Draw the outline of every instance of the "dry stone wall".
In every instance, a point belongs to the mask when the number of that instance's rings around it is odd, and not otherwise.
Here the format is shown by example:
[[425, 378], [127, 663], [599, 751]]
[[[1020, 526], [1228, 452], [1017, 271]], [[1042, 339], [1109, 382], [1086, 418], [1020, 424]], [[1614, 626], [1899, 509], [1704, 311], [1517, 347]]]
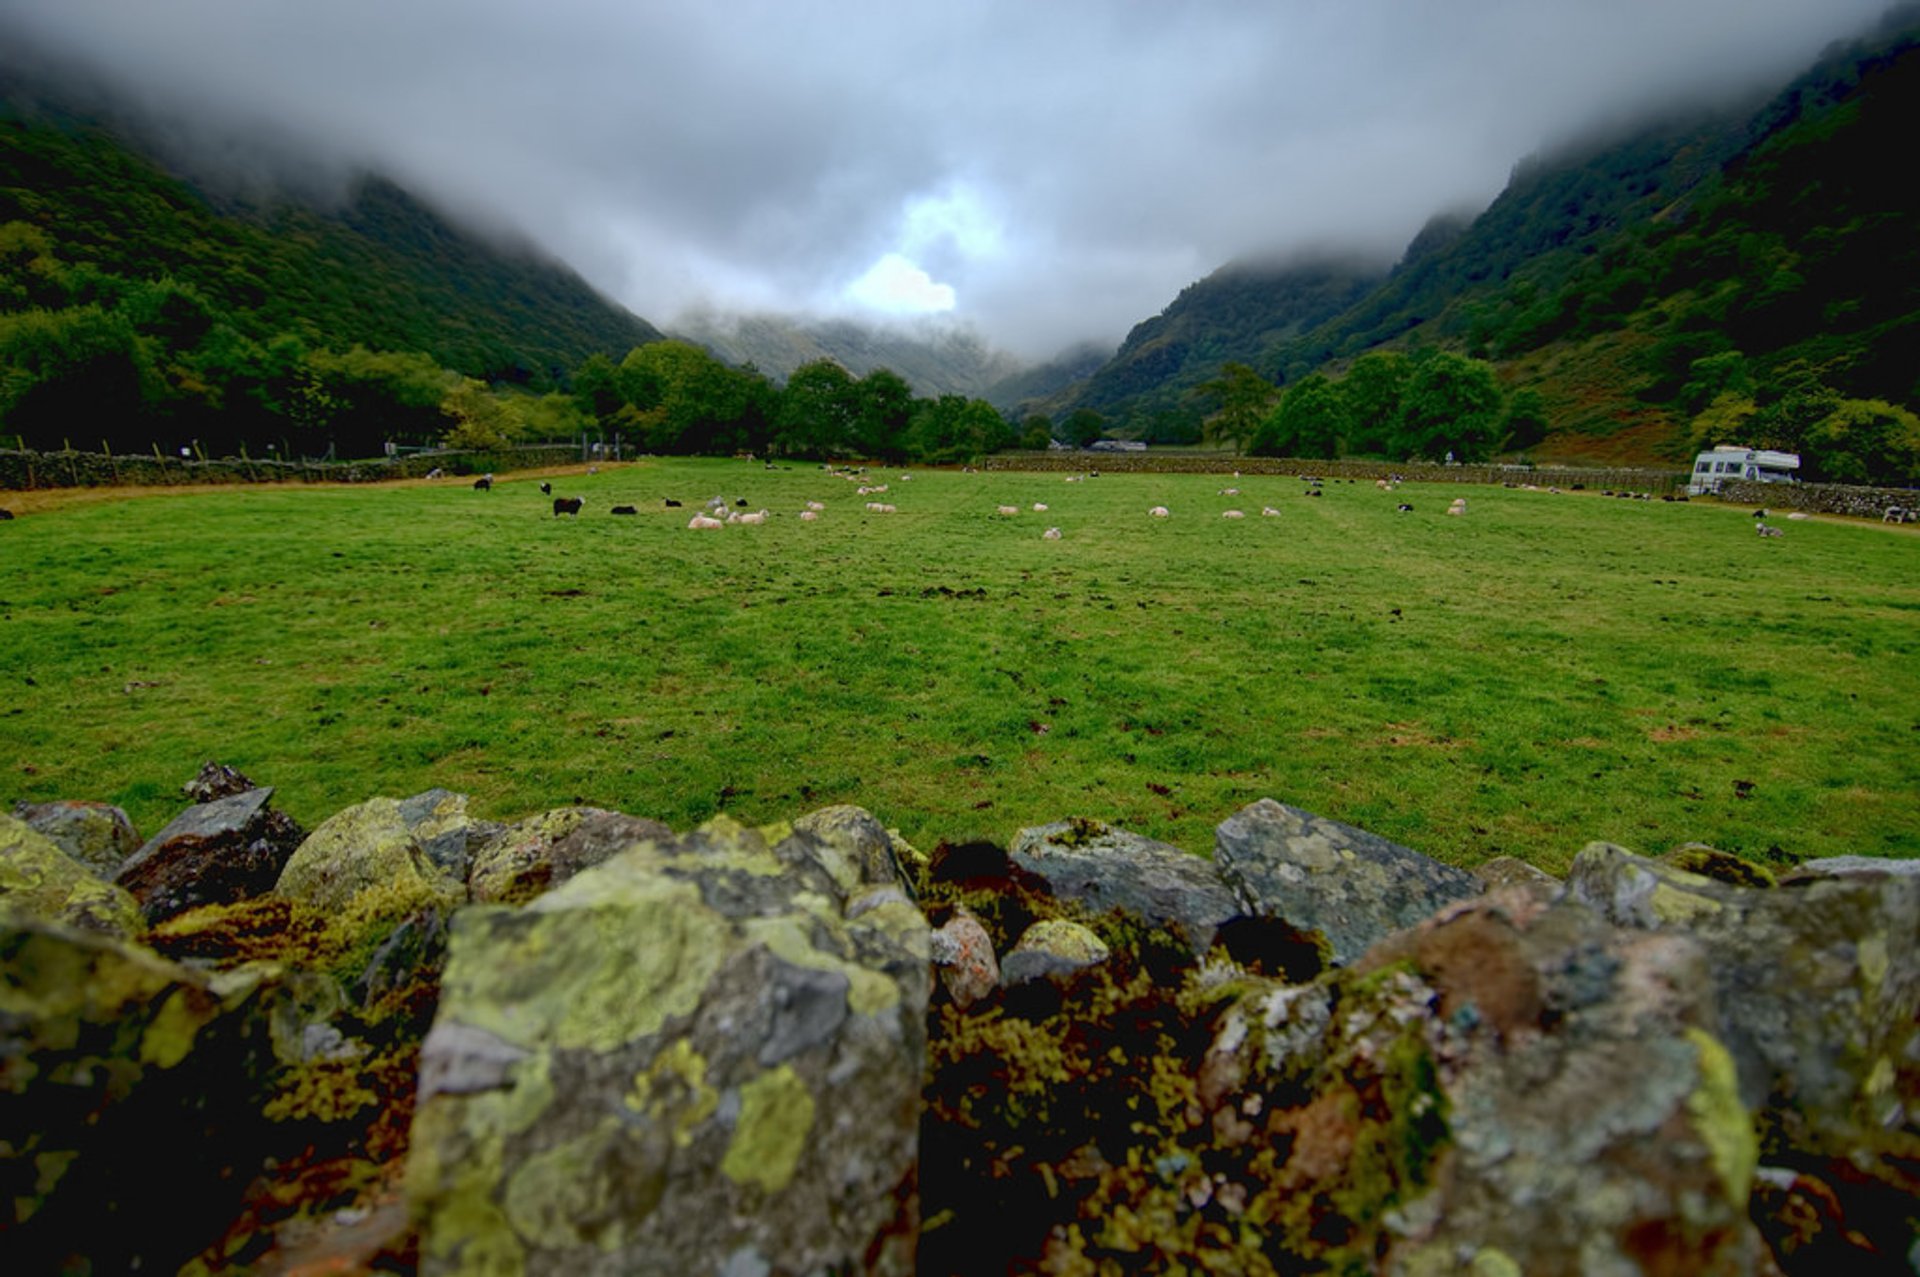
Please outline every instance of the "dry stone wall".
[[1740, 480], [1723, 483], [1720, 493], [1722, 501], [1759, 508], [1780, 509], [1880, 519], [1891, 506], [1910, 510], [1920, 506], [1920, 489], [1881, 488], [1833, 484], [1777, 484]]
[[0, 450], [0, 491], [84, 487], [272, 483], [362, 483], [424, 477], [436, 469], [452, 475], [502, 473], [565, 464], [580, 459], [577, 446], [545, 446], [492, 452], [440, 452], [341, 462], [264, 460], [240, 458], [180, 459], [157, 455], [119, 455], [78, 451], [44, 452]]
[[1633, 468], [1525, 468], [1486, 464], [1447, 465], [1380, 461], [1237, 457], [1223, 454], [1125, 453], [1054, 451], [1004, 454], [987, 458], [982, 464], [987, 470], [1060, 472], [1241, 474], [1246, 475], [1302, 475], [1370, 481], [1395, 476], [1409, 481], [1472, 484], [1532, 484], [1540, 487], [1622, 489], [1659, 494], [1684, 488], [1687, 477], [1683, 471]]

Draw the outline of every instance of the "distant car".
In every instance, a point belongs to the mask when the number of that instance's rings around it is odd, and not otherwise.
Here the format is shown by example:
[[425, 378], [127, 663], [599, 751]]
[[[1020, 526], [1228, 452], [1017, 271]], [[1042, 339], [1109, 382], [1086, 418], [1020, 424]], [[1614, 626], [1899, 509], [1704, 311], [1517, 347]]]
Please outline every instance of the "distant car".
[[1744, 480], [1772, 483], [1796, 483], [1800, 459], [1797, 454], [1732, 445], [1722, 445], [1697, 454], [1687, 491], [1691, 495], [1717, 494], [1725, 480]]

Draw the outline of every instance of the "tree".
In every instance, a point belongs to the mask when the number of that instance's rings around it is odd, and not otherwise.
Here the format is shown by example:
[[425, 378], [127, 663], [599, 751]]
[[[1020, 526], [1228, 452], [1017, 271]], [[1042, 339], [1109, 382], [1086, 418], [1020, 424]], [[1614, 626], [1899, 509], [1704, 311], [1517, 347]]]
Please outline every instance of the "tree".
[[1376, 454], [1388, 453], [1399, 434], [1403, 398], [1412, 375], [1412, 360], [1398, 351], [1376, 351], [1357, 358], [1339, 384], [1347, 408], [1349, 451]]
[[1046, 416], [1038, 414], [1034, 414], [1027, 417], [1022, 424], [1019, 442], [1021, 448], [1031, 451], [1043, 451], [1049, 448], [1052, 441], [1052, 423]]
[[1518, 451], [1533, 447], [1545, 439], [1550, 427], [1545, 401], [1538, 391], [1530, 387], [1515, 390], [1508, 398], [1506, 413], [1501, 428], [1505, 449]]
[[1805, 439], [1806, 462], [1813, 477], [1840, 483], [1898, 486], [1920, 485], [1920, 418], [1907, 409], [1879, 400], [1848, 400], [1844, 400], [1807, 431]]
[[623, 404], [614, 421], [633, 434], [648, 450], [665, 453], [719, 455], [762, 447], [767, 441], [772, 393], [764, 378], [755, 373], [731, 369], [703, 349], [685, 341], [660, 341], [636, 347], [620, 362], [615, 379]]
[[1334, 383], [1323, 374], [1312, 373], [1298, 381], [1285, 392], [1278, 405], [1263, 421], [1254, 437], [1251, 450], [1257, 455], [1330, 459], [1349, 429], [1345, 401]]
[[949, 463], [968, 460], [1003, 447], [1012, 434], [1004, 419], [991, 405], [982, 400], [947, 394], [933, 400], [918, 401], [912, 430], [913, 454], [917, 459], [932, 463]]
[[1215, 378], [1196, 387], [1196, 392], [1211, 398], [1217, 405], [1215, 412], [1206, 420], [1205, 428], [1209, 437], [1232, 443], [1238, 453], [1254, 435], [1279, 390], [1247, 365], [1235, 362], [1226, 362]]
[[1090, 408], [1082, 407], [1071, 413], [1064, 424], [1065, 441], [1070, 447], [1084, 449], [1101, 438], [1106, 428], [1105, 420], [1099, 413]]
[[890, 369], [876, 367], [857, 383], [858, 415], [853, 442], [855, 448], [861, 455], [890, 461], [903, 458], [906, 454], [915, 401], [911, 388], [905, 380]]
[[830, 359], [819, 359], [800, 366], [791, 375], [778, 400], [770, 449], [778, 454], [818, 459], [846, 454], [859, 432], [864, 404], [857, 383], [844, 367]]
[[1404, 398], [1397, 452], [1433, 460], [1450, 451], [1459, 461], [1480, 460], [1492, 454], [1503, 402], [1491, 365], [1443, 351], [1426, 356], [1415, 364]]
[[450, 424], [442, 441], [449, 447], [481, 451], [497, 450], [510, 446], [520, 435], [525, 422], [513, 405], [494, 393], [483, 383], [474, 378], [462, 377], [447, 391], [440, 409]]

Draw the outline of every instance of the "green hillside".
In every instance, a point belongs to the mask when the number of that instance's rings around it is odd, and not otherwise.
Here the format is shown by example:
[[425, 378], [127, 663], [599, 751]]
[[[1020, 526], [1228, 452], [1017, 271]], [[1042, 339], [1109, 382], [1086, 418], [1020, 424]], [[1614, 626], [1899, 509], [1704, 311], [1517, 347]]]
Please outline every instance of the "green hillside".
[[[1920, 7], [1894, 12], [1875, 33], [1831, 48], [1795, 82], [1744, 107], [1654, 119], [1520, 164], [1500, 198], [1466, 226], [1439, 219], [1385, 278], [1333, 314], [1302, 325], [1296, 298], [1275, 296], [1268, 308], [1229, 271], [1192, 285], [1163, 315], [1140, 326], [1115, 361], [1046, 406], [1057, 414], [1089, 407], [1136, 431], [1230, 361], [1246, 364], [1279, 388], [1321, 372], [1336, 378], [1367, 352], [1451, 352], [1491, 361], [1509, 396], [1522, 390], [1531, 427], [1507, 440], [1538, 455], [1670, 462], [1704, 443], [1736, 439], [1820, 452], [1849, 430], [1858, 452], [1920, 451], [1920, 426], [1906, 410], [1920, 399], [1920, 204], [1908, 195], [1903, 161], [1920, 107]], [[1887, 478], [1888, 464], [1836, 467], [1830, 477]]]
[[385, 352], [391, 368], [415, 377], [437, 414], [448, 374], [539, 390], [552, 388], [590, 353], [619, 354], [661, 335], [650, 325], [595, 293], [572, 271], [528, 251], [504, 249], [448, 223], [398, 187], [373, 177], [360, 180], [337, 207], [323, 210], [290, 197], [226, 203], [162, 168], [105, 126], [48, 107], [0, 85], [0, 430], [46, 445], [76, 432], [91, 444], [114, 432], [141, 450], [154, 435], [200, 437], [212, 447], [275, 435], [328, 409], [314, 400], [311, 358], [324, 351], [348, 360]]

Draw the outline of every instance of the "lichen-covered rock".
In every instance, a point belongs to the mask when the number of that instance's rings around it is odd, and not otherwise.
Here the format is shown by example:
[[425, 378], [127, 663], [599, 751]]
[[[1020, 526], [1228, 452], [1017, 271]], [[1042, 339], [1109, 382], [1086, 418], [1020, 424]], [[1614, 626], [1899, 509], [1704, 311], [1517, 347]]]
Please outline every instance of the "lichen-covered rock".
[[1010, 986], [1041, 978], [1068, 975], [1107, 961], [1112, 951], [1096, 934], [1084, 926], [1065, 919], [1049, 919], [1037, 922], [1028, 928], [1000, 962], [1000, 983]]
[[129, 937], [142, 926], [138, 905], [128, 893], [97, 877], [44, 836], [16, 817], [0, 815], [0, 911], [13, 910], [28, 916], [65, 922], [86, 930]]
[[595, 808], [571, 807], [547, 812], [499, 830], [484, 838], [475, 848], [467, 881], [470, 898], [477, 903], [519, 904], [533, 898], [633, 844], [667, 837], [671, 831], [662, 823]]
[[1750, 887], [1770, 887], [1778, 885], [1774, 874], [1765, 867], [1733, 854], [1699, 843], [1688, 843], [1677, 847], [1660, 858], [1663, 863], [1684, 871], [1731, 885]]
[[218, 1235], [279, 1135], [261, 1115], [261, 1103], [297, 1051], [308, 1007], [324, 987], [260, 967], [212, 976], [173, 963], [137, 946], [69, 928], [0, 914], [0, 1240], [8, 1272], [173, 1272]]
[[843, 892], [853, 893], [862, 886], [897, 885], [911, 892], [911, 882], [897, 856], [894, 842], [887, 829], [865, 809], [851, 805], [838, 805], [814, 811], [792, 822], [795, 830], [810, 835], [818, 842], [823, 862]]
[[1562, 888], [1560, 881], [1537, 867], [1512, 856], [1500, 856], [1492, 858], [1478, 866], [1474, 872], [1489, 891], [1519, 887], [1547, 898], [1557, 895]]
[[456, 914], [439, 1013], [423, 1050], [408, 1185], [422, 1228], [421, 1269], [428, 1273], [911, 1272], [918, 1223], [915, 1166], [930, 971], [927, 923], [904, 897], [866, 893], [856, 918], [830, 867], [836, 856], [806, 832], [747, 830], [722, 817], [690, 834], [637, 843], [517, 909], [476, 905]]
[[[451, 905], [464, 895], [463, 876], [466, 839], [471, 831], [484, 838], [486, 831], [466, 816], [464, 797], [431, 790], [429, 795], [445, 795], [432, 802], [375, 798], [337, 813], [315, 829], [289, 858], [274, 888], [277, 894], [327, 913], [365, 912], [368, 901], [376, 896], [384, 902], [374, 915], [395, 918], [427, 905]], [[461, 874], [442, 865], [442, 859], [460, 862]], [[430, 852], [439, 847], [441, 859]]]
[[1569, 892], [1618, 926], [1685, 936], [1704, 951], [1717, 996], [1718, 1022], [1711, 1028], [1731, 1053], [1743, 1102], [1756, 1109], [1767, 1155], [1834, 1159], [1850, 1181], [1868, 1174], [1910, 1198], [1908, 1217], [1920, 1218], [1920, 1018], [1920, 877], [1852, 874], [1802, 880], [1786, 888], [1743, 888], [1708, 879], [1603, 843], [1593, 843], [1577, 856], [1568, 879]]
[[189, 807], [126, 859], [114, 880], [134, 895], [149, 923], [157, 923], [200, 905], [233, 903], [271, 890], [304, 833], [290, 817], [271, 808], [272, 788], [251, 788]]
[[111, 882], [128, 856], [139, 848], [141, 841], [127, 814], [121, 808], [101, 802], [64, 800], [42, 803], [19, 803], [13, 813], [98, 877]]
[[1000, 985], [1001, 975], [991, 937], [978, 919], [963, 909], [958, 909], [930, 938], [930, 955], [949, 997], [963, 1009], [990, 995]]
[[1177, 928], [1195, 954], [1205, 954], [1222, 925], [1247, 911], [1245, 906], [1214, 864], [1171, 845], [1098, 822], [1076, 820], [1020, 830], [1009, 852], [1014, 864], [1044, 879], [1054, 896], [1078, 902], [1095, 915], [1112, 908], [1137, 917], [1154, 927]]
[[210, 759], [203, 764], [194, 777], [182, 785], [182, 791], [196, 804], [208, 804], [224, 798], [241, 794], [260, 787], [239, 770]]
[[1335, 963], [1349, 963], [1383, 937], [1423, 920], [1447, 903], [1471, 898], [1484, 890], [1478, 878], [1360, 829], [1263, 798], [1216, 827], [1215, 864], [1252, 913], [1282, 919], [1295, 928], [1317, 930], [1326, 937]]
[[1920, 877], [1920, 859], [1904, 859], [1898, 860], [1875, 857], [1849, 855], [1805, 861], [1799, 864], [1781, 878], [1782, 884], [1794, 884], [1811, 879], [1856, 876], [1877, 877]]

